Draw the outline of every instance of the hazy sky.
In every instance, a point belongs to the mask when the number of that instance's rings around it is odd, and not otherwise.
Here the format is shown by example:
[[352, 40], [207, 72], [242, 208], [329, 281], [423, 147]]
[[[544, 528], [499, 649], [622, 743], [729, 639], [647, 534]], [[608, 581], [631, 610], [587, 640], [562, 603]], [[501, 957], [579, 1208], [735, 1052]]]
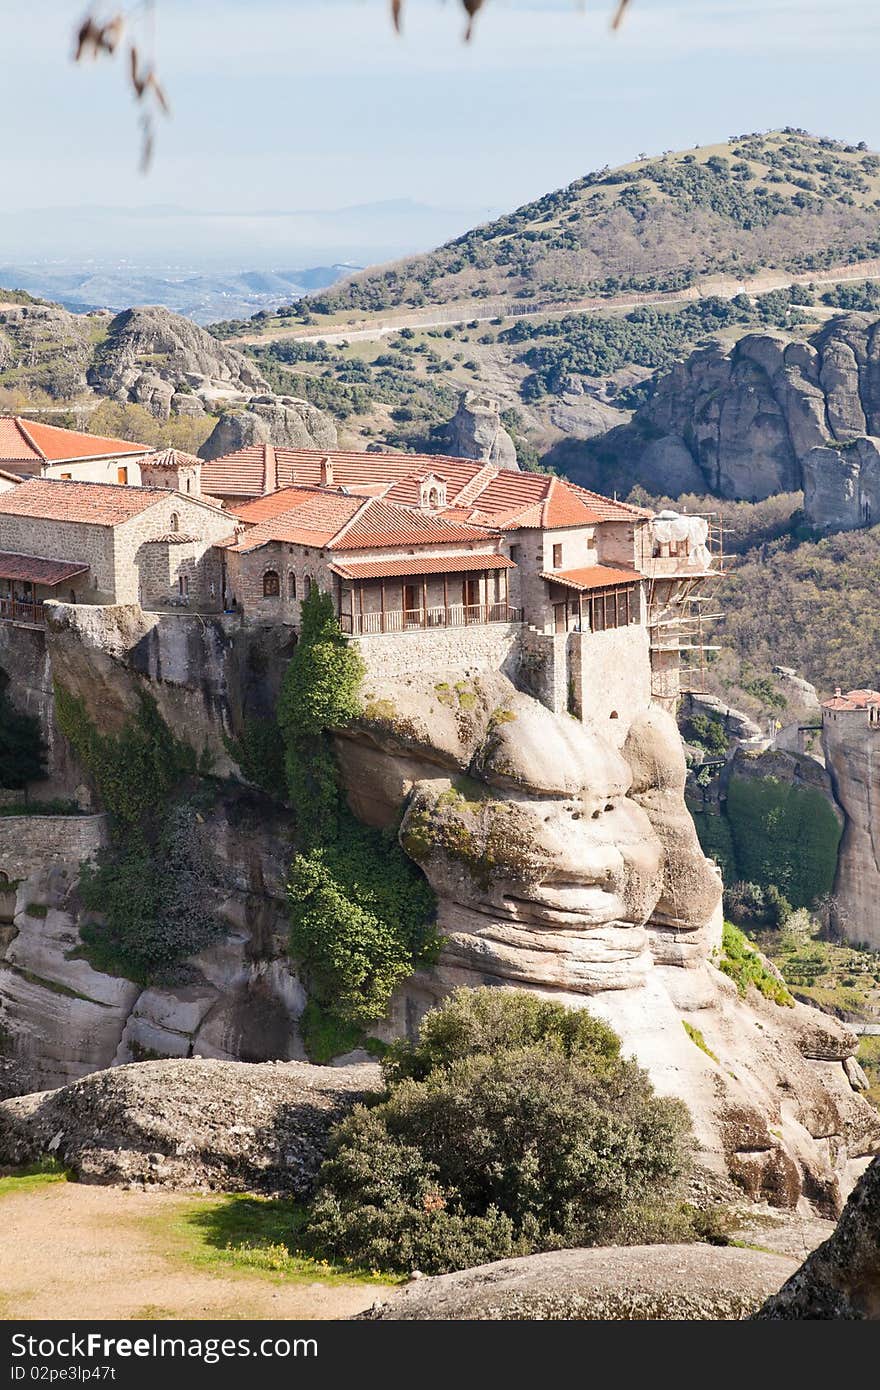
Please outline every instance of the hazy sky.
[[0, 0], [0, 122], [7, 124], [0, 147], [0, 172], [18, 207], [166, 204], [225, 212], [335, 208], [383, 199], [407, 198], [462, 213], [462, 226], [568, 182], [596, 166], [786, 123], [880, 147], [880, 100], [876, 97], [880, 36], [880, 8], [875, 0], [633, 0], [620, 33], [607, 27], [614, 0], [542, 0], [487, 0], [472, 45], [462, 45], [463, 16], [455, 0], [407, 0], [404, 38], [395, 38], [382, 0], [157, 0], [157, 59], [175, 111], [161, 130], [154, 167], [146, 178], [137, 172], [137, 125], [118, 63], [75, 69], [69, 61], [70, 31], [86, 0]]

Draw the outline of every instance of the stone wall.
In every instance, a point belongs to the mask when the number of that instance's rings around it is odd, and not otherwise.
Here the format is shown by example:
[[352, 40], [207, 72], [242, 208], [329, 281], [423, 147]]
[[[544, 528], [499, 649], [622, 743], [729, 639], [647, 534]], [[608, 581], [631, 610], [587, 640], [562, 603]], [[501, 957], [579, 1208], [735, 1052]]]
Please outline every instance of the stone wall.
[[620, 747], [628, 734], [631, 724], [646, 713], [651, 702], [651, 673], [647, 631], [643, 626], [635, 625], [593, 633], [570, 633], [567, 640], [568, 673], [575, 705], [583, 718], [593, 721], [616, 747]]
[[176, 573], [165, 592], [158, 593], [149, 587], [158, 581], [157, 558], [151, 555], [157, 538], [175, 532], [190, 535], [198, 539], [190, 548], [189, 562], [194, 591], [192, 602], [201, 594], [209, 594], [211, 581], [219, 593], [221, 566], [220, 557], [212, 551], [213, 544], [231, 535], [233, 524], [228, 514], [198, 501], [169, 491], [152, 506], [113, 529], [115, 580], [114, 594], [116, 603], [153, 603], [177, 590]]
[[106, 842], [106, 817], [102, 815], [76, 816], [24, 816], [0, 817], [0, 873], [9, 881], [24, 879], [47, 870], [54, 864], [76, 865], [94, 855]]
[[515, 669], [519, 663], [518, 645], [521, 628], [519, 624], [498, 623], [457, 628], [448, 628], [408, 633], [381, 634], [360, 638], [357, 644], [367, 668], [367, 678], [398, 679], [423, 675], [426, 671], [466, 676], [502, 670], [506, 673]]
[[113, 601], [116, 581], [116, 563], [113, 528], [78, 522], [58, 522], [9, 514], [0, 514], [0, 549], [19, 553], [48, 557], [56, 560], [85, 563], [90, 567], [84, 596], [91, 602]]

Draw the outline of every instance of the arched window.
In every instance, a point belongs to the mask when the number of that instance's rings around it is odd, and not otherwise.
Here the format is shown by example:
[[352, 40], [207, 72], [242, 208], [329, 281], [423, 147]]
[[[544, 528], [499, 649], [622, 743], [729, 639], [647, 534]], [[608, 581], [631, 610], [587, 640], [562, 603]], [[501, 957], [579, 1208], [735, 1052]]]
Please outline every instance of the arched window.
[[310, 575], [306, 575], [304, 581], [304, 594], [307, 599], [310, 596], [312, 591], [312, 580]]
[[269, 570], [264, 573], [263, 580], [263, 596], [267, 598], [276, 598], [280, 596], [280, 585], [279, 576], [277, 572], [273, 570]]
[[178, 512], [172, 512], [170, 520], [171, 528], [172, 532], [177, 533], [180, 531], [180, 517]]
[[289, 597], [291, 600], [295, 600], [297, 596], [297, 589], [296, 576], [294, 572], [290, 570], [288, 578], [288, 585]]

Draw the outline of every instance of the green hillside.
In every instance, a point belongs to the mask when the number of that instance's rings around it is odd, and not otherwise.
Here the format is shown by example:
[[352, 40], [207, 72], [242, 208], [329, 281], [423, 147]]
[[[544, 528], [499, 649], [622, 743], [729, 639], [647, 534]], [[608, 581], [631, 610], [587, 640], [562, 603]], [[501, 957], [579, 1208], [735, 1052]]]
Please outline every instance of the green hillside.
[[738, 137], [722, 144], [640, 160], [617, 169], [598, 170], [434, 251], [360, 274], [302, 302], [301, 311], [319, 315], [434, 304], [499, 295], [539, 300], [680, 289], [714, 274], [748, 275], [765, 268], [800, 273], [880, 255], [880, 158], [863, 144], [849, 145], [788, 128], [783, 131]]

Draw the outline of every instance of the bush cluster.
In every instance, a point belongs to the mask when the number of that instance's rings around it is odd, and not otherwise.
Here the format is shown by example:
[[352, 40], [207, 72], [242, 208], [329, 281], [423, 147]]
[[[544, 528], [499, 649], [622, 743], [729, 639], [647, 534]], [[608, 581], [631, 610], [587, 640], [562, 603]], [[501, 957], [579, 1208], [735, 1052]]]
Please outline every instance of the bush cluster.
[[679, 1184], [689, 1168], [690, 1134], [688, 1114], [680, 1102], [656, 1097], [644, 1071], [620, 1056], [619, 1039], [600, 1021], [514, 990], [461, 990], [424, 1020], [419, 1044], [393, 1047], [384, 1065], [389, 1088], [385, 1100], [371, 1108], [359, 1107], [337, 1130], [310, 1213], [309, 1238], [317, 1249], [335, 1258], [385, 1269], [439, 1273], [513, 1255], [586, 1244], [692, 1238], [694, 1219], [680, 1200]]
[[31, 782], [44, 778], [46, 774], [46, 748], [41, 733], [39, 722], [36, 718], [16, 710], [8, 696], [9, 677], [0, 667], [0, 787], [12, 790], [21, 790]]

